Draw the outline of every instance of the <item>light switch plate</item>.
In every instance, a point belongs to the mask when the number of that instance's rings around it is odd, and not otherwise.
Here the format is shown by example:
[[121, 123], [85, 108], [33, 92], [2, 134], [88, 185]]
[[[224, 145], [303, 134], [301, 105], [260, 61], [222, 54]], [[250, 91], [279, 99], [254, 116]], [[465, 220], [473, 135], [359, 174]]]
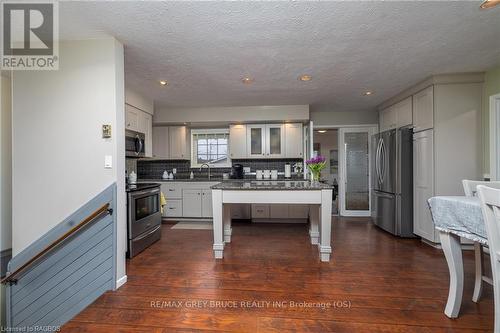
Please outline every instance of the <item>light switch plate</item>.
[[251, 168], [249, 167], [244, 167], [243, 169], [244, 173], [250, 173], [251, 172]]
[[112, 167], [112, 155], [105, 155], [105, 163], [104, 167], [107, 169], [111, 169]]

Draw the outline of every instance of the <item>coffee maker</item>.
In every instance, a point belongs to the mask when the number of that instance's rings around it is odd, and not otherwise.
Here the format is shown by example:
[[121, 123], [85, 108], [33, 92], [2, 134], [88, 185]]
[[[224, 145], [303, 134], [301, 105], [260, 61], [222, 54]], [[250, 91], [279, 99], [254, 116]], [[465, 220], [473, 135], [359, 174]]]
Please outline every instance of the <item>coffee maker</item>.
[[233, 164], [231, 169], [230, 178], [233, 179], [243, 179], [244, 177], [244, 172], [243, 165], [239, 164]]

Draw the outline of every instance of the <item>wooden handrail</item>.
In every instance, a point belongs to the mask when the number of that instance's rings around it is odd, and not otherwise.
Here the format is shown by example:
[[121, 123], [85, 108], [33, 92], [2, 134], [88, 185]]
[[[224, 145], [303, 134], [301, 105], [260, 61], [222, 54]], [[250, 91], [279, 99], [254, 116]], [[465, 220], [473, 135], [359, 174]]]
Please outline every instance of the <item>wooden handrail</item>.
[[109, 208], [111, 204], [106, 203], [82, 221], [77, 225], [69, 230], [41, 251], [34, 256], [29, 260], [13, 272], [4, 277], [0, 282], [1, 284], [8, 283], [15, 284], [18, 280], [14, 278], [40, 258], [42, 257], [60, 244], [69, 237], [75, 233], [89, 223], [93, 221], [99, 217], [104, 216], [108, 214], [112, 214], [113, 210]]

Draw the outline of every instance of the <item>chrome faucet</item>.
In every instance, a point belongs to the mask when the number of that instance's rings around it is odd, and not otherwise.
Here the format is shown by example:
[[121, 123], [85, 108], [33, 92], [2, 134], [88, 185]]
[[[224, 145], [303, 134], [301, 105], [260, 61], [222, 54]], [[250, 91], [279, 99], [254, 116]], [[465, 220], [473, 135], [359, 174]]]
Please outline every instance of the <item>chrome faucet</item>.
[[208, 163], [205, 163], [201, 165], [200, 168], [200, 173], [202, 170], [203, 166], [207, 166], [208, 170], [208, 177], [209, 181], [211, 178], [210, 165]]

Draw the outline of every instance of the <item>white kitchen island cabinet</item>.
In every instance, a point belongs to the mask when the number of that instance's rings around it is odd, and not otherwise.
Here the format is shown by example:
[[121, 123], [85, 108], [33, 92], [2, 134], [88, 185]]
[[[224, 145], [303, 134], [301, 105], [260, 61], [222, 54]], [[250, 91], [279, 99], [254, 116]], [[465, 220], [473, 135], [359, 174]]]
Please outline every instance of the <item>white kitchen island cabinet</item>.
[[330, 259], [331, 250], [331, 218], [332, 196], [332, 187], [326, 184], [318, 183], [313, 184], [308, 181], [238, 181], [230, 182], [226, 181], [212, 186], [213, 224], [213, 234], [214, 238], [213, 251], [216, 259], [222, 259], [225, 243], [230, 243], [232, 234], [231, 221], [231, 204], [291, 204], [310, 205], [310, 223], [309, 232], [311, 243], [318, 246], [320, 260], [327, 263]]

